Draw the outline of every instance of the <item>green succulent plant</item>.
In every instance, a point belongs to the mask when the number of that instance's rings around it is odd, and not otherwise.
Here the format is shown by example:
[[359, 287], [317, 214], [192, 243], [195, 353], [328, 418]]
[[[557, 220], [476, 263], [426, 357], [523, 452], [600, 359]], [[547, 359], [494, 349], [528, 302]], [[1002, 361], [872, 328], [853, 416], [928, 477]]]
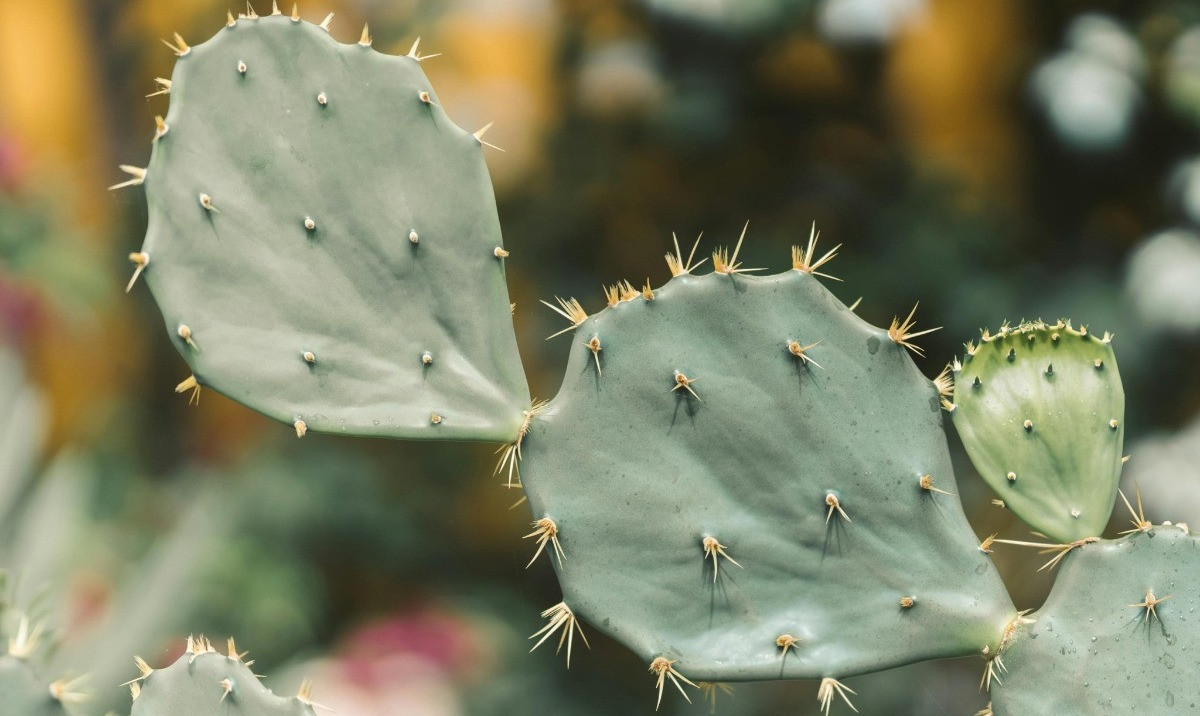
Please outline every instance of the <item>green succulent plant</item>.
[[[819, 677], [822, 709], [854, 694], [837, 679], [921, 660], [976, 653], [985, 659], [983, 688], [1002, 688], [991, 708], [1002, 714], [1060, 714], [1077, 702], [1117, 704], [1130, 697], [1111, 678], [1126, 660], [1136, 666], [1139, 693], [1184, 693], [1179, 676], [1154, 669], [1157, 646], [1134, 639], [1098, 655], [1079, 620], [1099, 617], [1114, 640], [1124, 621], [1158, 622], [1157, 605], [1169, 598], [1172, 637], [1196, 646], [1183, 618], [1197, 601], [1192, 538], [1177, 528], [1154, 528], [1138, 513], [1132, 538], [1103, 542], [1122, 462], [1124, 395], [1109, 338], [1066, 323], [1025, 322], [967, 345], [966, 357], [930, 381], [908, 355], [918, 353], [915, 309], [883, 330], [864, 321], [819, 283], [838, 249], [816, 256], [816, 233], [793, 251], [790, 271], [756, 277], [738, 261], [741, 244], [712, 253], [712, 273], [698, 276], [694, 253], [667, 255], [673, 279], [657, 288], [620, 282], [606, 291], [608, 307], [591, 317], [574, 297], [551, 304], [574, 342], [561, 390], [551, 402], [531, 404], [512, 329], [499, 228], [478, 134], [462, 130], [449, 121], [422, 72], [416, 44], [406, 58], [375, 53], [365, 27], [359, 43], [340, 45], [320, 26], [276, 12], [232, 17], [212, 40], [191, 48], [177, 37], [170, 112], [158, 122], [150, 162], [123, 185], [145, 184], [151, 219], [145, 242], [133, 259], [161, 306], [169, 335], [194, 373], [181, 389], [210, 386], [296, 429], [402, 438], [484, 440], [502, 443], [498, 471], [529, 497], [534, 562], [544, 555], [558, 573], [564, 600], [546, 610], [533, 648], [554, 640], [570, 660], [584, 621], [630, 648], [648, 664], [660, 704], [665, 690], [721, 681]], [[999, 539], [978, 541], [963, 515], [943, 430], [943, 411], [949, 411], [976, 468], [1009, 508], [1050, 541], [1029, 543], [1054, 553], [1047, 565], [1064, 565], [1060, 586], [1042, 612], [1017, 611], [987, 556]], [[136, 704], [235, 703], [242, 681], [224, 675], [238, 660], [194, 647], [188, 661], [148, 675]], [[1093, 667], [1101, 670], [1086, 695], [1055, 686]], [[207, 671], [194, 685], [175, 683], [195, 662]], [[1090, 590], [1090, 610], [1072, 610], [1077, 593]], [[1058, 656], [1055, 639], [1076, 649], [1069, 659]]]

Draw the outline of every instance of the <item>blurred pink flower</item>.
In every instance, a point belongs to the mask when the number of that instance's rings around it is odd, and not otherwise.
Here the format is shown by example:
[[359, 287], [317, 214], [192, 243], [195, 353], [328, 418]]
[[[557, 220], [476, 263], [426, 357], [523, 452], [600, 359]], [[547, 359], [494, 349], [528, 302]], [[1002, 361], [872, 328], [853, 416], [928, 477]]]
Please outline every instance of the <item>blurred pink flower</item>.
[[346, 637], [331, 657], [310, 662], [302, 666], [303, 674], [312, 678], [319, 692], [315, 700], [337, 710], [357, 716], [392, 716], [402, 704], [405, 716], [448, 716], [464, 713], [459, 695], [466, 682], [487, 678], [495, 658], [490, 643], [490, 628], [469, 618], [433, 606], [365, 624]]

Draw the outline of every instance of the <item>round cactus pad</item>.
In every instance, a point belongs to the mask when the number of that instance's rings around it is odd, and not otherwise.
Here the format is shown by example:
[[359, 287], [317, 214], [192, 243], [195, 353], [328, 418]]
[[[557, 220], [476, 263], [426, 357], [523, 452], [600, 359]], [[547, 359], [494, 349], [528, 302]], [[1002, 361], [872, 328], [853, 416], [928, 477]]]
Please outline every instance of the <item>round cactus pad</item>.
[[513, 437], [530, 402], [512, 327], [499, 223], [480, 138], [456, 126], [447, 116], [420, 67], [419, 56], [387, 56], [362, 43], [341, 45], [322, 27], [284, 15], [234, 19], [212, 39], [194, 47], [183, 45], [169, 87], [170, 111], [159, 124], [150, 163], [143, 176], [150, 218], [144, 246], [134, 257], [161, 308], [170, 335], [199, 382], [272, 417], [306, 430], [405, 438], [507, 441]]

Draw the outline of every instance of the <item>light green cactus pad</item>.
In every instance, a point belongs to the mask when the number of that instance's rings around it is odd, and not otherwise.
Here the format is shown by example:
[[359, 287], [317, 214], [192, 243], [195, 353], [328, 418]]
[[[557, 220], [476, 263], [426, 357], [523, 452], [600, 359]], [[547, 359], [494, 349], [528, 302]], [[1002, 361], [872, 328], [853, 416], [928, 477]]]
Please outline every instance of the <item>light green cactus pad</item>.
[[162, 669], [152, 669], [139, 660], [142, 676], [133, 682], [134, 699], [131, 716], [306, 716], [315, 716], [314, 705], [308, 695], [307, 686], [302, 687], [300, 695], [289, 697], [277, 696], [261, 684], [258, 677], [247, 667], [231, 642], [227, 654], [217, 653], [205, 639], [190, 640], [186, 652], [172, 664]]
[[143, 176], [150, 219], [142, 251], [133, 255], [162, 310], [169, 335], [201, 384], [304, 431], [428, 439], [512, 441], [530, 400], [512, 328], [499, 221], [480, 139], [451, 122], [421, 69], [415, 48], [410, 56], [387, 56], [362, 43], [340, 45], [322, 27], [284, 15], [234, 19], [205, 44], [176, 47], [179, 57], [169, 86], [170, 110], [157, 131], [151, 160]]
[[1200, 692], [1197, 688], [1196, 653], [1200, 645], [1200, 538], [1187, 534], [1182, 526], [1161, 526], [1120, 539], [1085, 545], [1071, 553], [1060, 568], [1053, 590], [1033, 623], [1022, 628], [1002, 656], [1007, 672], [999, 674], [1002, 683], [991, 686], [995, 716], [1078, 716], [1120, 714], [1188, 714], [1200, 712]]
[[523, 447], [522, 475], [540, 541], [550, 532], [564, 556], [546, 547], [561, 582], [565, 606], [547, 611], [560, 629], [579, 617], [634, 650], [648, 664], [661, 657], [686, 678], [717, 681], [848, 676], [926, 659], [975, 653], [996, 643], [1015, 611], [989, 558], [979, 549], [956, 496], [937, 390], [887, 332], [860, 319], [805, 271], [769, 276], [681, 274], [651, 295], [623, 289], [617, 304], [579, 323], [561, 391], [532, 419]]
[[969, 344], [963, 364], [955, 373], [953, 422], [977, 471], [1017, 516], [1052, 539], [1067, 542], [1100, 535], [1109, 520], [1116, 496], [1122, 462], [1124, 394], [1109, 336], [1096, 336], [1060, 320], [1057, 324], [1027, 323], [986, 337], [979, 345]]

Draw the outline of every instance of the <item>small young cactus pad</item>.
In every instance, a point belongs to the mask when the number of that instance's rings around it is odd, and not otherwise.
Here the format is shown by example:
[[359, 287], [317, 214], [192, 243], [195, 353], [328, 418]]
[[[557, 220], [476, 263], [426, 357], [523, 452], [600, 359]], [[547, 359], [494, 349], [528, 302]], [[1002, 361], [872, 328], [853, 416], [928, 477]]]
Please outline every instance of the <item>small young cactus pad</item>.
[[[535, 519], [552, 518], [565, 558], [555, 563], [566, 603], [579, 617], [633, 649], [650, 665], [665, 660], [685, 678], [714, 681], [848, 676], [925, 659], [967, 654], [996, 643], [1015, 611], [987, 555], [979, 551], [957, 498], [936, 389], [888, 333], [861, 320], [805, 271], [762, 277], [718, 273], [696, 276], [682, 272], [646, 300], [639, 292], [579, 324], [563, 384], [557, 396], [532, 421], [523, 448], [523, 479]], [[603, 341], [602, 375], [586, 342], [595, 335]], [[915, 598], [910, 609], [899, 604], [903, 597]], [[802, 357], [788, 346], [807, 346]]]
[[1050, 325], [1039, 321], [989, 334], [977, 345], [970, 343], [961, 366], [956, 366], [953, 414], [954, 424], [977, 471], [1017, 516], [1052, 539], [1067, 543], [1101, 534], [1111, 515], [1120, 476], [1124, 426], [1124, 394], [1109, 336], [1098, 336], [1063, 321]]
[[298, 694], [290, 697], [277, 696], [261, 684], [258, 677], [246, 666], [231, 639], [227, 654], [219, 653], [202, 637], [198, 639], [189, 638], [187, 651], [172, 664], [161, 669], [154, 669], [141, 659], [135, 659], [141, 675], [130, 683], [134, 699], [131, 716], [255, 716], [315, 716], [307, 682]]
[[340, 44], [322, 27], [283, 14], [233, 20], [209, 41], [180, 51], [169, 87], [170, 111], [156, 133], [152, 157], [143, 178], [149, 212], [148, 230], [137, 266], [161, 307], [170, 337], [201, 383], [291, 426], [302, 422], [306, 430], [404, 438], [512, 441], [530, 401], [512, 326], [497, 212], [480, 139], [449, 120], [419, 65], [420, 56], [386, 56], [363, 44]]
[[1086, 545], [1064, 560], [1051, 593], [1034, 622], [1020, 631], [1002, 655], [1007, 671], [991, 691], [995, 716], [1032, 716], [1193, 713], [1198, 707], [1195, 651], [1200, 647], [1200, 622], [1195, 617], [1200, 604], [1200, 538], [1188, 534], [1185, 526], [1161, 526], [1116, 540]]

